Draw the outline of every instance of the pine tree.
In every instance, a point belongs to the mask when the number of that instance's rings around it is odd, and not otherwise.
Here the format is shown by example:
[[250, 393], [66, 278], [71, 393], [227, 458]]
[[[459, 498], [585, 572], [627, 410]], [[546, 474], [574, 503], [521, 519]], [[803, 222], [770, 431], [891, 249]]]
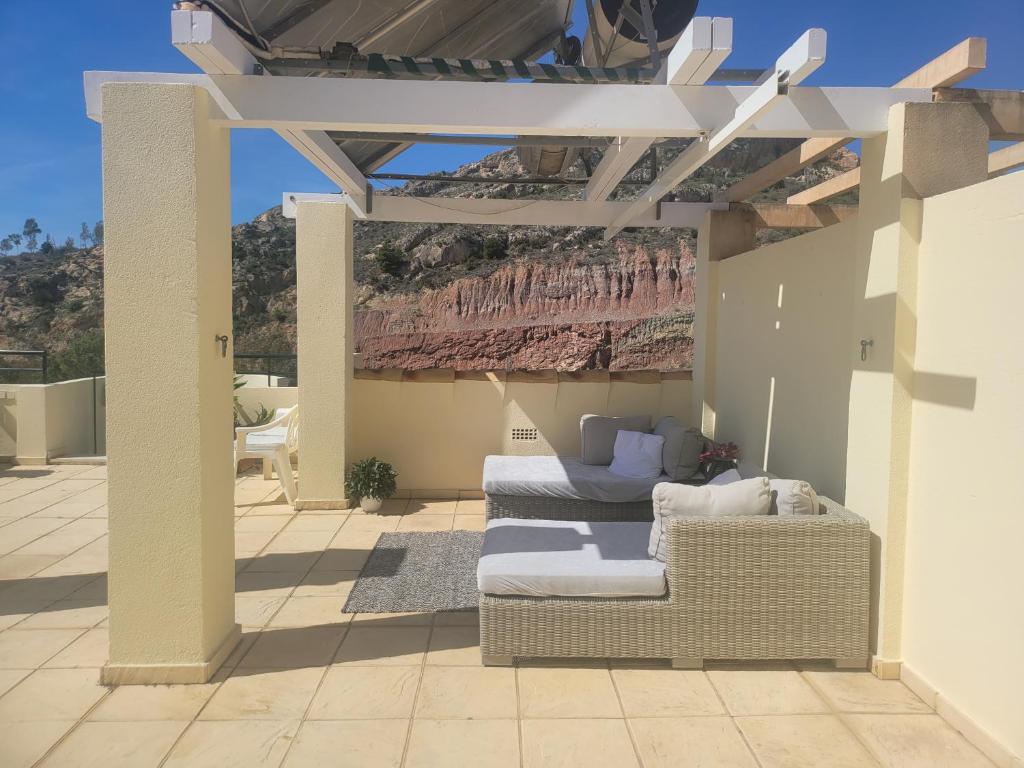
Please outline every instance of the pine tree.
[[405, 264], [404, 253], [389, 239], [383, 242], [378, 253], [377, 258], [381, 271], [394, 277], [399, 276]]
[[33, 252], [36, 250], [38, 242], [38, 236], [42, 231], [36, 219], [34, 218], [28, 218], [25, 222], [23, 228], [23, 234], [26, 239], [26, 244], [28, 251]]
[[89, 227], [86, 222], [82, 222], [79, 239], [83, 248], [89, 247], [93, 240], [93, 236], [92, 231]]
[[92, 240], [95, 245], [102, 245], [104, 238], [104, 228], [103, 221], [101, 220], [94, 225], [92, 235]]

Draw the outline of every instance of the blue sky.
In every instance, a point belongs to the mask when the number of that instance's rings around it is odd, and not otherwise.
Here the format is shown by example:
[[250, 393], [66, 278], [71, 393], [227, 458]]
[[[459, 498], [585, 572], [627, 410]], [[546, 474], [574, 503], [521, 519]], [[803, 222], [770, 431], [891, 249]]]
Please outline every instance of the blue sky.
[[[0, 48], [6, 55], [0, 75], [0, 103], [6, 105], [0, 127], [0, 236], [20, 229], [30, 215], [59, 242], [69, 235], [77, 236], [82, 221], [92, 223], [101, 217], [99, 126], [85, 118], [82, 85], [83, 70], [196, 71], [169, 43], [169, 3], [150, 0], [107, 0], [102, 3], [67, 0], [28, 3], [0, 0]], [[1024, 89], [1024, 0], [961, 2], [925, 0], [863, 0], [857, 3], [828, 0], [760, 2], [745, 0], [700, 0], [698, 14], [734, 17], [734, 53], [726, 63], [733, 67], [765, 67], [807, 27], [824, 27], [829, 35], [827, 63], [806, 84], [887, 86], [967, 36], [985, 36], [989, 41], [987, 70], [964, 83], [973, 87]], [[278, 203], [284, 190], [337, 191], [328, 181], [271, 132], [242, 130], [233, 132], [233, 219], [242, 222]], [[420, 173], [453, 168], [489, 152], [483, 147], [442, 147], [420, 146], [401, 155], [381, 170]], [[576, 0], [576, 34], [585, 29], [584, 0]]]

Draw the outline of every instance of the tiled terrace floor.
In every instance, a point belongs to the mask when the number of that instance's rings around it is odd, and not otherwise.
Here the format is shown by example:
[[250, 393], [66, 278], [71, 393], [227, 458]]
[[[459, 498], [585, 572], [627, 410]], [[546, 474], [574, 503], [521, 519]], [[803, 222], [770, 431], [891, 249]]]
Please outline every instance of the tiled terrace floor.
[[983, 756], [899, 682], [883, 682], [866, 673], [839, 673], [812, 665], [712, 666], [706, 671], [674, 671], [655, 664], [577, 664], [484, 668], [479, 665], [475, 619], [443, 620], [426, 615], [341, 615], [342, 601], [380, 531], [482, 528], [482, 501], [390, 502], [384, 516], [350, 513], [295, 513], [278, 500], [278, 486], [251, 475], [238, 480], [236, 494], [238, 576], [237, 615], [244, 628], [243, 642], [211, 685], [104, 688], [96, 683], [107, 647], [105, 467], [0, 468], [0, 766], [216, 766], [395, 766], [685, 768], [689, 766], [921, 766], [925, 768], [991, 765]]

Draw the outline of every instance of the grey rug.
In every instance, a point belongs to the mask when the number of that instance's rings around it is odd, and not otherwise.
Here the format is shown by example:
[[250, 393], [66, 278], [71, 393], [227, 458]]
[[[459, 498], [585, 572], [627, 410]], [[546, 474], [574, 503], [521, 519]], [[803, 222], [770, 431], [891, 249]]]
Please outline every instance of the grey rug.
[[379, 538], [356, 582], [343, 609], [343, 613], [434, 612], [478, 609], [476, 570], [483, 542], [483, 533], [471, 531], [446, 531], [442, 532], [407, 532], [383, 533]]

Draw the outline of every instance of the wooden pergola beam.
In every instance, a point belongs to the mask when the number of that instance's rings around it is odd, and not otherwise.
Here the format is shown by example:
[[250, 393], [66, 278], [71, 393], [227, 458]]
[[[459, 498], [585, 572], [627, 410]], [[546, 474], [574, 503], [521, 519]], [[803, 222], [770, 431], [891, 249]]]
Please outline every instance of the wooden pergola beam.
[[[894, 88], [914, 87], [919, 88], [942, 88], [960, 82], [985, 68], [987, 43], [985, 38], [970, 37], [966, 39], [895, 84]], [[724, 199], [729, 202], [739, 202], [776, 183], [849, 143], [850, 139], [836, 139], [826, 138], [809, 140], [742, 179], [725, 191]]]
[[989, 155], [988, 173], [990, 178], [1001, 175], [1009, 171], [1019, 167], [1024, 167], [1024, 141], [1008, 146], [994, 152]]
[[989, 126], [991, 140], [1018, 141], [1024, 140], [1024, 91], [1008, 90], [987, 90], [952, 88], [942, 88], [934, 90], [934, 102], [965, 102], [974, 104], [982, 117]]
[[787, 203], [791, 205], [810, 205], [824, 201], [849, 191], [858, 187], [861, 179], [861, 168], [857, 167], [818, 184], [808, 189], [802, 191], [787, 198]]
[[729, 207], [729, 211], [745, 213], [749, 216], [757, 229], [818, 229], [849, 220], [857, 214], [857, 206], [801, 205], [793, 205], [778, 203], [732, 203]]

